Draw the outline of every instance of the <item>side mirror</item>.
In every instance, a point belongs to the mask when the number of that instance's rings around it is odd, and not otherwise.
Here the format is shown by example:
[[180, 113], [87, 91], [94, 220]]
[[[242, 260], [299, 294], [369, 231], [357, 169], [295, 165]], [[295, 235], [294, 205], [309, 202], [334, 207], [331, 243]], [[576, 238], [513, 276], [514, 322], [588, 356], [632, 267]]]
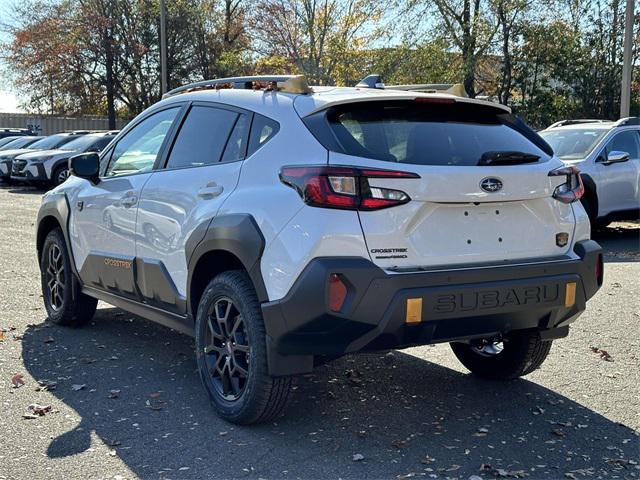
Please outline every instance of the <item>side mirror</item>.
[[600, 162], [606, 165], [615, 163], [619, 163], [628, 161], [630, 156], [629, 153], [621, 151], [610, 151], [605, 161], [604, 159]]
[[70, 157], [69, 162], [69, 173], [78, 177], [86, 179], [95, 184], [99, 181], [100, 160], [98, 154], [94, 152], [87, 152]]

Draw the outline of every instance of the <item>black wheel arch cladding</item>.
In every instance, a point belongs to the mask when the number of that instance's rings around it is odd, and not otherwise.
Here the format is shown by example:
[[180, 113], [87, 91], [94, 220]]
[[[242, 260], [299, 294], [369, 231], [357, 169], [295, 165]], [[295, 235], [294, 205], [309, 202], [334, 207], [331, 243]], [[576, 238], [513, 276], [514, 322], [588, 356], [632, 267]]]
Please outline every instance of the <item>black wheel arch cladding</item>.
[[[187, 291], [189, 296], [192, 290], [195, 271], [199, 261], [207, 254], [218, 251], [231, 254], [237, 258], [247, 272], [254, 286], [259, 301], [263, 302], [269, 300], [260, 270], [260, 260], [265, 247], [265, 240], [253, 216], [246, 214], [228, 214], [214, 217], [212, 220], [204, 222], [194, 230], [185, 245], [185, 251], [188, 269]], [[190, 315], [195, 316], [191, 302], [191, 298], [189, 298], [188, 307]]]
[[[55, 228], [60, 228], [64, 239], [71, 269], [76, 279], [80, 278], [77, 269], [69, 237], [69, 226], [70, 208], [67, 196], [61, 193], [49, 193], [44, 196], [38, 214], [36, 224], [36, 244], [38, 259], [38, 263], [40, 263], [43, 245], [48, 234]], [[73, 299], [80, 293], [76, 291], [75, 282], [72, 291]]]

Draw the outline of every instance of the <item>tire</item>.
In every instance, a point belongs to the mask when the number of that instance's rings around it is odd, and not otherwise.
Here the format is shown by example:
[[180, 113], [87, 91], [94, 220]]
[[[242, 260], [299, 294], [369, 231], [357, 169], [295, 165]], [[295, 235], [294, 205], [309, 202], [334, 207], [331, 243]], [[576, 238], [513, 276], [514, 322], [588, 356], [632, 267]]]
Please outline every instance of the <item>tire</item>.
[[503, 347], [501, 351], [496, 352], [498, 344], [492, 343], [482, 346], [465, 343], [451, 343], [451, 347], [455, 355], [462, 364], [474, 374], [482, 378], [493, 380], [511, 380], [528, 374], [540, 367], [550, 352], [552, 341], [542, 341], [538, 332], [520, 331], [505, 337], [502, 342]]
[[97, 300], [82, 293], [80, 285], [72, 271], [66, 243], [60, 227], [50, 231], [45, 240], [43, 246], [40, 260], [41, 282], [44, 303], [50, 321], [59, 325], [75, 327], [85, 324], [93, 317], [97, 306]]
[[246, 272], [238, 270], [220, 273], [208, 284], [200, 300], [196, 316], [196, 357], [201, 380], [218, 415], [226, 421], [242, 425], [266, 422], [276, 418], [285, 408], [289, 397], [292, 381], [291, 377], [271, 377], [268, 373], [265, 329], [261, 309], [252, 283]]
[[68, 177], [69, 173], [68, 172], [68, 165], [65, 164], [60, 166], [55, 169], [52, 175], [51, 180], [51, 184], [54, 188], [59, 185], [65, 181]]

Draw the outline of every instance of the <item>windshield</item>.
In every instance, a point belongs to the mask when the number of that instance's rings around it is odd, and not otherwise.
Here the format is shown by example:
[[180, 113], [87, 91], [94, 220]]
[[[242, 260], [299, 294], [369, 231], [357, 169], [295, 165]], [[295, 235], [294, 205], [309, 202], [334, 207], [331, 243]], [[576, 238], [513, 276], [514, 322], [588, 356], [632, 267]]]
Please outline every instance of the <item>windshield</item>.
[[79, 137], [68, 135], [59, 134], [46, 137], [32, 144], [30, 148], [42, 150], [56, 149], [65, 144]]
[[391, 162], [424, 165], [457, 166], [474, 166], [482, 164], [484, 155], [489, 153], [504, 152], [542, 162], [549, 160], [549, 156], [525, 136], [504, 122], [501, 116], [492, 109], [488, 111], [475, 105], [455, 104], [425, 104], [417, 102], [391, 101], [387, 102], [367, 102], [348, 104], [333, 108], [327, 115], [329, 125], [340, 147], [341, 153]]
[[17, 137], [19, 138], [14, 138], [9, 142], [5, 143], [0, 146], [0, 150], [5, 150], [26, 148], [32, 144], [40, 139], [40, 137]]
[[563, 160], [573, 160], [582, 159], [588, 156], [608, 130], [606, 129], [563, 129], [561, 130], [552, 130], [540, 132], [540, 134], [544, 139], [553, 149], [555, 154]]
[[113, 137], [109, 136], [98, 136], [88, 135], [79, 137], [65, 144], [63, 148], [66, 150], [77, 151], [85, 151], [90, 148], [96, 146], [100, 149], [104, 147]]

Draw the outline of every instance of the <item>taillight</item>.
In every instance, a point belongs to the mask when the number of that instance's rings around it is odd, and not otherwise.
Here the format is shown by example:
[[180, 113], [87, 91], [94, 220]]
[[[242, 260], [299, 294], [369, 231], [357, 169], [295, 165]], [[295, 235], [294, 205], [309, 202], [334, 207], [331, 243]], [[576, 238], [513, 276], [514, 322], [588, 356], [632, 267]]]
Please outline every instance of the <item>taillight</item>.
[[579, 200], [584, 194], [584, 186], [578, 169], [573, 166], [566, 166], [550, 171], [548, 175], [551, 176], [566, 176], [566, 182], [558, 186], [553, 193], [553, 198], [567, 204]]
[[408, 172], [379, 169], [361, 168], [346, 166], [285, 166], [280, 171], [280, 178], [283, 183], [295, 189], [300, 195], [304, 202], [311, 206], [318, 207], [369, 211], [382, 209], [403, 204], [409, 202], [410, 198], [406, 193], [399, 190], [370, 186], [368, 178], [387, 178], [391, 179], [404, 178], [421, 178], [417, 174]]

